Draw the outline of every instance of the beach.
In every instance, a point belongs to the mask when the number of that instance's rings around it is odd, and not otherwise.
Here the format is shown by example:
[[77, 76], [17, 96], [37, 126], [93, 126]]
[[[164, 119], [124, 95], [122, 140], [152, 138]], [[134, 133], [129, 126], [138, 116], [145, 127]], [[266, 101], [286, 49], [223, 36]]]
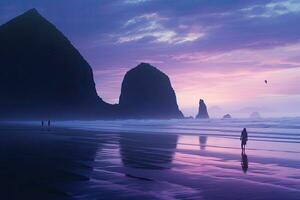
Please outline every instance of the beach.
[[[40, 122], [13, 122], [1, 123], [0, 127], [1, 185], [0, 193], [2, 199], [205, 199], [209, 200], [222, 199], [300, 199], [300, 135], [299, 118], [292, 119], [244, 120], [136, 120], [110, 121], [83, 121], [53, 122], [51, 127], [41, 127]], [[241, 153], [239, 136], [243, 126], [248, 128], [249, 139], [245, 153]]]

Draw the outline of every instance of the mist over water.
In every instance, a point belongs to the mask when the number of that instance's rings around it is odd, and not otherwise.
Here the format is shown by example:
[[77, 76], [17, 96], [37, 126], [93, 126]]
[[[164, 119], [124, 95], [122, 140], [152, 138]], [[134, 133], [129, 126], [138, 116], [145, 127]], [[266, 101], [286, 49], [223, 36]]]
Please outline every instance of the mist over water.
[[256, 139], [271, 141], [281, 139], [287, 142], [299, 142], [300, 118], [276, 118], [272, 119], [258, 119], [254, 120], [246, 119], [225, 119], [227, 120], [219, 119], [195, 120], [194, 119], [178, 120], [126, 120], [104, 121], [101, 120], [97, 121], [71, 121], [55, 122], [56, 126], [78, 129], [100, 131], [100, 130], [124, 132], [141, 132], [145, 133], [150, 132], [155, 132], [171, 134], [196, 135], [208, 135], [224, 137], [231, 137], [235, 138], [240, 136], [241, 129], [246, 128], [249, 130], [251, 139]]

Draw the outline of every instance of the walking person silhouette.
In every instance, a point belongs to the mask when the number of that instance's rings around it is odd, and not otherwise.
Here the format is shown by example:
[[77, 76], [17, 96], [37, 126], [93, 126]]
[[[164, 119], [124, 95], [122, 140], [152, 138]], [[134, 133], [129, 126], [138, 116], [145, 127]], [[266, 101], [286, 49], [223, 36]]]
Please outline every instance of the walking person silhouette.
[[245, 127], [241, 133], [240, 139], [241, 141], [241, 147], [242, 151], [245, 151], [245, 147], [248, 139], [248, 134], [246, 129]]

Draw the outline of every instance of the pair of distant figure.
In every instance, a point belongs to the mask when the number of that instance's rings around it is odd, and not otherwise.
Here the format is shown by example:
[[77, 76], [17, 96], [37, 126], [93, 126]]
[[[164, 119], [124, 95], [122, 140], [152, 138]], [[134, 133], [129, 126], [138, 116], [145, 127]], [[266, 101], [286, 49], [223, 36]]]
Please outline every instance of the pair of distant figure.
[[[48, 126], [49, 127], [50, 127], [51, 123], [49, 119], [47, 122]], [[43, 128], [44, 124], [44, 121], [43, 120], [41, 122]]]

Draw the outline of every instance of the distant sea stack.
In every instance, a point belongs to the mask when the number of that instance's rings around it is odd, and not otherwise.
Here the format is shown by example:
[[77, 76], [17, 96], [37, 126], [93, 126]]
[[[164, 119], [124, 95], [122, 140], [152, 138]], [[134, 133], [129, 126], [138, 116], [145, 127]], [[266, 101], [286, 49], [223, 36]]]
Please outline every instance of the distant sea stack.
[[112, 113], [113, 107], [98, 97], [96, 90], [91, 67], [70, 42], [56, 27], [40, 15], [37, 10], [32, 9], [13, 19], [0, 27], [0, 92], [1, 96], [0, 101], [0, 114], [2, 118], [16, 118], [20, 117], [31, 118], [73, 118], [106, 117]]
[[223, 119], [231, 119], [233, 117], [229, 114], [225, 114], [223, 117]]
[[169, 77], [165, 74], [156, 68], [146, 63], [141, 63], [136, 67], [128, 71], [125, 76], [122, 83], [121, 94], [119, 100], [119, 105], [120, 111], [122, 116], [126, 118], [144, 119], [149, 118], [164, 119], [179, 118], [183, 118], [183, 115], [179, 109], [177, 103], [176, 96], [171, 84]]
[[260, 113], [258, 112], [252, 112], [249, 117], [249, 118], [256, 119], [260, 119], [261, 117]]
[[200, 99], [199, 104], [198, 114], [197, 114], [196, 118], [199, 119], [205, 119], [209, 118], [209, 117], [206, 105], [204, 102], [204, 100]]

